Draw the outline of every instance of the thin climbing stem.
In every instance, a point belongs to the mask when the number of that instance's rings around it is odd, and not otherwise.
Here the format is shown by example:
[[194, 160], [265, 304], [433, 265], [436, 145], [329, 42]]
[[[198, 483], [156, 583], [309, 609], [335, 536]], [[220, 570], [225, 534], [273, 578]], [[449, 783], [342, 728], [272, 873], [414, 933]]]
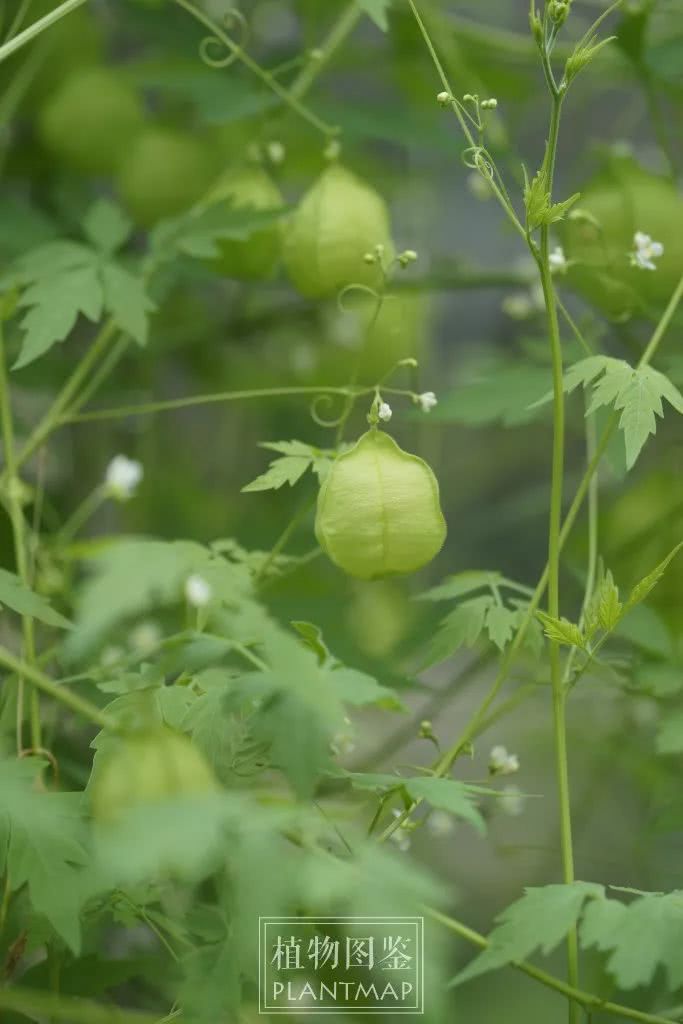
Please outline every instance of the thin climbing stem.
[[289, 88], [289, 96], [300, 101], [309, 90], [318, 75], [355, 28], [364, 13], [357, 0], [352, 1], [344, 8], [320, 46], [313, 53], [309, 54], [309, 59]]
[[303, 119], [329, 139], [339, 133], [337, 127], [328, 124], [316, 115], [272, 75], [257, 62], [207, 15], [188, 0], [175, 0], [175, 3], [208, 29], [212, 37], [223, 45], [230, 54], [240, 61], [274, 93]]
[[[19, 576], [24, 586], [30, 588], [29, 554], [27, 533], [23, 505], [23, 486], [18, 476], [12, 410], [5, 355], [3, 325], [0, 320], [0, 412], [4, 455], [6, 470], [6, 499], [12, 530], [16, 564]], [[42, 734], [38, 691], [33, 687], [30, 696], [30, 719], [31, 743], [34, 748], [42, 747]], [[30, 665], [35, 663], [35, 646], [34, 623], [31, 615], [23, 614], [22, 619], [23, 653], [25, 661]], [[18, 681], [17, 706], [17, 745], [20, 751], [23, 747], [23, 719], [24, 673], [20, 673]]]
[[14, 53], [55, 23], [84, 4], [88, 0], [65, 0], [59, 6], [35, 22], [0, 46], [0, 62], [5, 60]]
[[[676, 1024], [672, 1018], [649, 1013], [606, 1000], [572, 985], [525, 961], [514, 961], [510, 966], [567, 998], [570, 1002], [591, 1012], [600, 1012], [642, 1024]], [[430, 907], [425, 907], [425, 913], [434, 920], [481, 950], [487, 949], [490, 944], [487, 938], [461, 922]]]
[[39, 669], [18, 658], [4, 647], [0, 645], [0, 664], [18, 676], [23, 676], [36, 688], [102, 728], [116, 729], [116, 722], [108, 715], [99, 709], [96, 705], [74, 693], [69, 689], [59, 686]]
[[58, 394], [53, 404], [36, 426], [17, 456], [17, 466], [21, 466], [44, 442], [58, 423], [74, 397], [92, 370], [96, 368], [117, 329], [116, 325], [111, 318], [103, 325], [90, 346]]

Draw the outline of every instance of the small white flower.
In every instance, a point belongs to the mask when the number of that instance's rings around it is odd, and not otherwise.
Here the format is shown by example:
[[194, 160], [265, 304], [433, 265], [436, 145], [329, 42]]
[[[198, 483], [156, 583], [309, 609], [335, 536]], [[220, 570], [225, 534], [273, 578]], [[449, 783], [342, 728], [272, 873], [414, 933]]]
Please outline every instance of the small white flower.
[[499, 800], [500, 806], [504, 813], [512, 817], [520, 816], [524, 809], [524, 796], [520, 789], [515, 785], [508, 785], [502, 789]]
[[429, 391], [418, 395], [417, 400], [420, 407], [423, 412], [427, 413], [439, 403], [434, 392]]
[[187, 579], [185, 583], [185, 596], [188, 603], [195, 608], [205, 607], [210, 602], [213, 592], [209, 583], [200, 574], [192, 574]]
[[[393, 831], [390, 836], [391, 840], [396, 844], [401, 852], [405, 852], [410, 849], [411, 843], [410, 836], [404, 825], [402, 825]], [[401, 818], [404, 812], [395, 809], [391, 812], [395, 818]]]
[[659, 242], [652, 240], [651, 236], [637, 230], [634, 236], [634, 241], [635, 249], [630, 255], [630, 259], [631, 265], [640, 269], [649, 270], [653, 271], [657, 269], [654, 260], [662, 256], [664, 251], [664, 246]]
[[453, 833], [455, 829], [455, 823], [453, 816], [442, 810], [434, 810], [429, 816], [427, 820], [427, 827], [433, 836], [438, 837], [442, 837]]
[[158, 648], [162, 639], [162, 633], [160, 627], [154, 621], [148, 620], [140, 623], [129, 633], [129, 642], [132, 649], [139, 654], [144, 656], [150, 654]]
[[100, 656], [100, 663], [102, 667], [108, 669], [118, 664], [124, 658], [124, 652], [121, 647], [114, 645], [110, 645], [104, 648]]
[[382, 421], [387, 422], [391, 419], [392, 415], [392, 410], [388, 403], [382, 401], [379, 405], [378, 412], [378, 416]]
[[521, 292], [506, 296], [503, 300], [502, 305], [502, 309], [505, 314], [515, 320], [524, 320], [531, 316], [534, 311], [534, 306], [528, 293]]
[[489, 757], [489, 772], [494, 775], [507, 775], [516, 773], [519, 769], [519, 760], [517, 755], [508, 753], [507, 749], [501, 745], [497, 745], [492, 748]]
[[119, 501], [125, 501], [132, 497], [144, 474], [143, 467], [140, 462], [130, 459], [121, 454], [114, 457], [107, 466], [105, 477], [105, 484], [112, 497]]
[[267, 143], [266, 150], [269, 159], [273, 164], [278, 165], [284, 161], [286, 153], [283, 143], [277, 140], [272, 140]]
[[551, 272], [556, 273], [566, 273], [568, 266], [564, 251], [562, 246], [556, 246], [549, 254], [548, 258]]

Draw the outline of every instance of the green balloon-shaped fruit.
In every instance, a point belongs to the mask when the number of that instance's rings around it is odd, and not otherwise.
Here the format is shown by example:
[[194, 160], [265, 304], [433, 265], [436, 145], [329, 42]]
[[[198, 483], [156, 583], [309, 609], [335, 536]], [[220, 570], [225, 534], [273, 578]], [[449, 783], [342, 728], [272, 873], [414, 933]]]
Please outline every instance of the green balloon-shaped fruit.
[[411, 358], [421, 361], [427, 347], [429, 332], [429, 304], [424, 296], [409, 292], [390, 292], [385, 295], [378, 312], [375, 300], [363, 292], [351, 293], [344, 298], [344, 312], [336, 308], [331, 312], [327, 337], [332, 344], [326, 344], [321, 354], [320, 381], [346, 383], [354, 375], [359, 383], [375, 384], [394, 368], [400, 360]]
[[446, 525], [440, 505], [438, 483], [430, 467], [420, 458], [401, 449], [391, 436], [374, 427], [362, 436], [351, 450], [338, 457], [331, 468], [319, 492], [315, 528], [318, 542], [333, 562], [350, 575], [362, 579], [373, 579], [414, 572], [433, 559], [443, 545], [446, 535]]
[[333, 295], [350, 283], [359, 283], [376, 288], [382, 279], [378, 264], [365, 262], [364, 255], [373, 252], [376, 245], [383, 245], [389, 255], [393, 252], [388, 211], [384, 200], [374, 189], [339, 164], [332, 164], [321, 175], [301, 200], [288, 225], [284, 248], [285, 265], [292, 283], [304, 295], [313, 299]]
[[[671, 181], [645, 170], [630, 158], [616, 157], [582, 191], [575, 213], [564, 224], [563, 242], [567, 259], [572, 262], [569, 272], [569, 282], [591, 302], [610, 316], [620, 318], [660, 307], [668, 301], [678, 282], [683, 264], [683, 196]], [[655, 270], [632, 265], [631, 255], [635, 250], [634, 237], [639, 232], [664, 246], [662, 254], [652, 259]]]
[[[220, 254], [214, 264], [217, 270], [226, 276], [239, 279], [256, 280], [268, 278], [273, 273], [281, 252], [282, 230], [279, 222], [256, 230], [244, 239], [224, 239], [219, 242]], [[263, 168], [254, 166], [228, 171], [222, 176], [211, 190], [207, 198], [208, 205], [227, 201], [238, 210], [268, 211], [282, 208], [284, 201], [279, 188]]]
[[169, 799], [210, 793], [218, 788], [211, 770], [198, 750], [185, 735], [162, 726], [134, 734], [119, 741], [116, 747], [103, 749], [98, 755], [95, 772], [90, 790], [93, 815], [97, 820], [107, 822], [115, 821], [130, 810]]
[[163, 218], [176, 215], [188, 209], [204, 195], [212, 180], [215, 170], [212, 155], [202, 141], [184, 132], [161, 127], [153, 127], [140, 134], [121, 164], [118, 179], [119, 192], [127, 209], [140, 225], [150, 227]]
[[92, 67], [76, 71], [67, 78], [41, 109], [38, 120], [38, 132], [43, 145], [61, 163], [68, 168], [88, 174], [107, 175], [114, 173], [144, 123], [144, 113], [140, 99], [136, 93], [122, 78], [120, 72], [103, 67]]

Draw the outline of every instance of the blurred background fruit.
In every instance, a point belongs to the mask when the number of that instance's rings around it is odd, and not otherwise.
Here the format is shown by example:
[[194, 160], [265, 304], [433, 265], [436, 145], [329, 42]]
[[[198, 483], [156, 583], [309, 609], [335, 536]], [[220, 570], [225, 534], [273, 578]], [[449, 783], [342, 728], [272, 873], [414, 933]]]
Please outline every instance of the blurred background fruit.
[[169, 217], [184, 211], [204, 195], [211, 182], [215, 170], [213, 155], [201, 139], [175, 129], [152, 127], [138, 135], [121, 161], [117, 182], [120, 195], [127, 209], [139, 224], [148, 227], [165, 217]]
[[[618, 318], [664, 304], [670, 297], [679, 279], [683, 262], [683, 196], [671, 180], [647, 171], [630, 157], [612, 156], [602, 170], [582, 188], [576, 210], [586, 211], [591, 219], [568, 219], [563, 226], [566, 257], [574, 263], [569, 272], [570, 283], [593, 304], [613, 317]], [[632, 266], [628, 255], [634, 250], [634, 234], [641, 231], [663, 245], [663, 253], [656, 261], [656, 270], [652, 271]]]
[[81, 69], [68, 76], [45, 103], [39, 114], [38, 129], [41, 141], [50, 154], [67, 168], [90, 174], [112, 174], [125, 157], [144, 123], [144, 114], [141, 99], [131, 87], [127, 85], [120, 71], [101, 66]]

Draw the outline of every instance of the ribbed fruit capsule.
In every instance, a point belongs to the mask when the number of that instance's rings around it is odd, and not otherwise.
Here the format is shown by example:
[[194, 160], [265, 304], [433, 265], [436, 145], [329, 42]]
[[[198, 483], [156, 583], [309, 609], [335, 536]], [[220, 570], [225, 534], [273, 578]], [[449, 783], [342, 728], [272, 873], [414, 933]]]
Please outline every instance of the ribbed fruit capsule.
[[122, 740], [116, 748], [102, 750], [98, 755], [95, 772], [90, 790], [94, 818], [103, 821], [116, 821], [127, 811], [143, 805], [160, 802], [166, 799], [209, 793], [216, 790], [217, 784], [211, 770], [201, 754], [187, 737], [166, 727], [161, 726], [134, 734]]
[[211, 182], [215, 170], [213, 158], [204, 143], [190, 134], [171, 129], [155, 127], [141, 133], [121, 163], [118, 185], [123, 202], [136, 221], [144, 226], [150, 226], [163, 218], [182, 213], [202, 197]]
[[364, 256], [373, 251], [376, 245], [383, 245], [389, 254], [393, 252], [388, 211], [383, 199], [374, 189], [339, 164], [332, 164], [321, 175], [301, 200], [288, 226], [283, 254], [286, 268], [292, 282], [303, 295], [314, 299], [334, 294], [346, 285], [357, 282], [373, 288], [380, 284], [381, 272], [377, 264], [364, 262]]
[[[578, 291], [611, 316], [622, 317], [651, 306], [661, 306], [669, 299], [680, 277], [680, 269], [683, 264], [683, 197], [671, 181], [645, 170], [630, 158], [616, 157], [582, 190], [577, 209], [586, 211], [593, 220], [569, 218], [564, 225], [563, 242], [567, 259], [576, 262], [569, 270], [569, 280]], [[640, 231], [663, 245], [663, 254], [657, 258], [655, 271], [632, 266], [628, 257], [634, 248], [634, 234]]]
[[[214, 264], [217, 270], [229, 277], [252, 280], [264, 279], [271, 275], [280, 256], [282, 237], [281, 225], [276, 223], [254, 232], [245, 240], [227, 239], [218, 242], [221, 253]], [[207, 195], [207, 205], [228, 200], [238, 209], [252, 209], [257, 211], [274, 210], [283, 206], [283, 197], [277, 185], [263, 169], [258, 167], [249, 167], [225, 172]]]
[[104, 67], [93, 67], [76, 71], [68, 77], [40, 111], [38, 126], [41, 140], [47, 149], [67, 166], [82, 172], [96, 174], [109, 174], [115, 171], [144, 122], [144, 114], [140, 98], [122, 79], [120, 74]]
[[438, 483], [430, 467], [420, 458], [402, 450], [390, 435], [371, 427], [351, 450], [341, 455], [332, 466], [319, 492], [315, 528], [318, 541], [331, 560], [350, 575], [363, 579], [374, 579], [416, 571], [430, 561], [442, 547], [446, 536], [446, 524], [440, 507]]

